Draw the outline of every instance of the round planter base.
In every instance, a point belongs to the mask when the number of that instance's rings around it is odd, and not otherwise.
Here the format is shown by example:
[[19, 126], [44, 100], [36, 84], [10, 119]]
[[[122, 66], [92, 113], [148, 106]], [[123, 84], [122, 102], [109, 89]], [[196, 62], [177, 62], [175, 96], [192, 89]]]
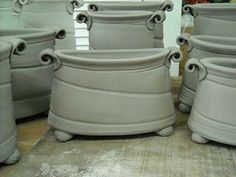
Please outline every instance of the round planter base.
[[58, 141], [63, 142], [64, 142], [68, 141], [72, 139], [74, 135], [67, 133], [63, 131], [57, 130], [55, 130], [54, 133], [54, 135]]
[[193, 142], [197, 143], [198, 144], [205, 144], [209, 142], [209, 140], [196, 133], [192, 133], [192, 137], [191, 137]]
[[15, 149], [14, 151], [7, 160], [4, 161], [3, 164], [10, 165], [12, 165], [19, 161], [20, 157], [20, 154], [18, 149]]
[[167, 137], [172, 135], [174, 131], [174, 130], [173, 126], [169, 126], [169, 127], [163, 129], [159, 131], [156, 131], [155, 133], [160, 136]]
[[180, 112], [185, 113], [190, 113], [191, 109], [190, 106], [187, 105], [187, 104], [180, 102], [178, 108]]

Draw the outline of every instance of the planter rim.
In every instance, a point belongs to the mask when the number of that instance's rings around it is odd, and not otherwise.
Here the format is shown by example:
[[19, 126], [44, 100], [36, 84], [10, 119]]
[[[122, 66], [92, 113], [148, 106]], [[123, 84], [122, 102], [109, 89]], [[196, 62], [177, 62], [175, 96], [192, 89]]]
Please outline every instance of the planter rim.
[[50, 40], [54, 40], [56, 31], [52, 29], [46, 29], [28, 28], [13, 29], [7, 28], [3, 28], [1, 29], [0, 30], [0, 36], [9, 37], [14, 37], [22, 39], [26, 41], [28, 45], [29, 44], [36, 43]]
[[65, 50], [47, 50], [43, 51], [40, 55], [41, 63], [45, 65], [53, 63], [55, 70], [59, 69], [61, 65], [88, 70], [105, 71], [115, 71], [132, 70], [136, 70], [149, 68], [153, 68], [165, 65], [169, 68], [170, 60], [177, 62], [182, 59], [182, 53], [176, 48], [169, 48], [165, 49], [161, 48], [153, 48], [149, 49], [143, 49], [121, 50], [95, 50], [87, 51]]
[[217, 57], [219, 58], [213, 57], [211, 58], [205, 58], [201, 60], [201, 63], [207, 68], [207, 72], [215, 75], [227, 77], [231, 78], [235, 78], [236, 80], [236, 58], [223, 58]]
[[89, 12], [88, 10], [88, 15], [94, 19], [99, 19], [106, 20], [110, 19], [117, 20], [133, 19], [146, 18], [150, 17], [153, 13], [152, 11], [101, 11]]
[[[191, 35], [190, 37], [190, 41], [194, 44], [192, 45], [197, 48], [205, 51], [214, 52], [218, 54], [232, 55], [236, 55], [236, 49], [235, 51], [236, 45], [236, 38], [228, 37], [215, 36], [199, 35]], [[220, 43], [216, 41], [212, 42], [208, 40], [213, 40], [215, 39], [219, 41], [222, 41], [222, 43]], [[233, 44], [224, 44], [223, 41], [233, 42], [231, 43]]]
[[6, 59], [7, 54], [9, 57], [10, 53], [11, 49], [12, 49], [12, 45], [10, 43], [6, 42], [0, 41], [0, 55], [1, 53], [0, 58], [0, 62], [5, 59]]

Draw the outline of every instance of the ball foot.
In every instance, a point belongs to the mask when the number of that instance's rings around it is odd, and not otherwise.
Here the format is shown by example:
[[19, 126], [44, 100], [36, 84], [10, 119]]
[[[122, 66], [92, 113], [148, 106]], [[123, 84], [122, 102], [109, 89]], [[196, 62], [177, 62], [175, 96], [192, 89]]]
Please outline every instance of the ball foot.
[[69, 141], [69, 140], [73, 138], [74, 135], [61, 131], [57, 130], [55, 130], [54, 133], [55, 136], [58, 141], [63, 142]]
[[192, 133], [192, 141], [199, 144], [205, 144], [209, 142], [209, 140], [196, 133]]
[[187, 105], [183, 103], [179, 103], [179, 111], [185, 113], [190, 113], [191, 109], [190, 106]]
[[171, 127], [168, 127], [159, 131], [155, 132], [157, 135], [165, 137], [169, 136], [173, 134], [174, 130], [173, 126], [169, 126]]
[[8, 159], [3, 162], [4, 164], [8, 165], [12, 165], [19, 161], [20, 157], [20, 153], [19, 153], [18, 149], [15, 149], [15, 150]]

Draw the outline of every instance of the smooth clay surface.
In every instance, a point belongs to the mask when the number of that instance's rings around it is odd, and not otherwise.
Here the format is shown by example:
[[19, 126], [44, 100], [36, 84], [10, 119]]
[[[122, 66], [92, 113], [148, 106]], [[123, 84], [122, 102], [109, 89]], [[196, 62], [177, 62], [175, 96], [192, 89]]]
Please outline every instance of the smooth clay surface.
[[89, 51], [60, 51], [46, 50], [41, 53], [41, 62], [47, 64], [49, 59], [54, 63], [55, 73], [53, 82], [50, 111], [48, 119], [49, 124], [57, 130], [55, 133], [59, 140], [63, 141], [69, 140], [73, 134], [94, 135], [122, 135], [135, 134], [155, 131], [158, 135], [169, 136], [174, 131], [171, 127], [175, 121], [175, 112], [171, 90], [169, 69], [171, 60], [178, 62], [182, 57], [181, 52], [175, 48], [167, 49], [153, 49], [131, 50], [111, 50]]

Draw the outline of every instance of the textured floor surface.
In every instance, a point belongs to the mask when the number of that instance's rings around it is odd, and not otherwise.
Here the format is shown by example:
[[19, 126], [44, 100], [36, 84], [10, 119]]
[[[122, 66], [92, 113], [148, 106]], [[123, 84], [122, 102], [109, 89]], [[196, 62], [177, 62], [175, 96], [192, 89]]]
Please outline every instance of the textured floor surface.
[[169, 138], [159, 137], [152, 133], [143, 135], [133, 136], [107, 138], [101, 137], [90, 137], [78, 136], [74, 139], [66, 143], [58, 143], [50, 130], [46, 135], [33, 149], [33, 150], [18, 163], [11, 173], [11, 177], [173, 177], [236, 177], [236, 148], [231, 146], [223, 145], [212, 142], [207, 145], [198, 145], [190, 141], [190, 132], [187, 128], [186, 122], [188, 115], [178, 113], [175, 133]]

